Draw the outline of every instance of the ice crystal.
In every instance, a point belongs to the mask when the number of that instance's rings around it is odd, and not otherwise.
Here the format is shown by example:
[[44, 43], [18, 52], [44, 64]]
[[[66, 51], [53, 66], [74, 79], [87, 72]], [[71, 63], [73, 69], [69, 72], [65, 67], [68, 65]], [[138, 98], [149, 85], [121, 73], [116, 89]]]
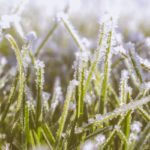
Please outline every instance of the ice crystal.
[[134, 121], [132, 125], [131, 126], [131, 131], [135, 133], [139, 133], [141, 130], [142, 125], [141, 122], [137, 121]]
[[88, 120], [89, 123], [94, 123], [95, 119], [94, 121], [94, 118], [91, 118], [89, 119]]
[[132, 140], [137, 140], [138, 138], [137, 134], [133, 133], [131, 133], [129, 139], [130, 143]]
[[27, 43], [31, 43], [37, 39], [37, 35], [36, 35], [35, 31], [30, 31], [32, 32], [27, 33], [25, 37], [24, 38], [24, 42]]
[[69, 110], [73, 111], [74, 109], [75, 111], [76, 106], [77, 105], [72, 102], [70, 102], [69, 106]]
[[92, 141], [88, 141], [86, 142], [82, 145], [81, 150], [95, 150], [95, 146], [96, 146], [94, 142]]
[[96, 140], [99, 145], [103, 144], [104, 143], [106, 139], [105, 135], [101, 134], [100, 134], [96, 136]]

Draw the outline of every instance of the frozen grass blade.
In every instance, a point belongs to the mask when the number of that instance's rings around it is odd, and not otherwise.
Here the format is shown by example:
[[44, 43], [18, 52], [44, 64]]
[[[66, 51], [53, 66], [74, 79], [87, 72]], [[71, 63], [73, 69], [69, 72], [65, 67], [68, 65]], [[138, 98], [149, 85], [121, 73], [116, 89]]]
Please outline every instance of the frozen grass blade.
[[36, 124], [38, 128], [38, 126], [40, 121], [42, 121], [42, 94], [44, 79], [44, 68], [45, 66], [43, 62], [38, 60], [35, 62], [35, 66], [37, 78], [36, 82], [37, 80], [37, 95], [38, 93], [37, 99], [36, 114]]
[[99, 108], [99, 112], [102, 114], [104, 114], [104, 110], [106, 98], [107, 90], [108, 79], [110, 67], [110, 60], [111, 62], [110, 58], [111, 59], [110, 57], [111, 53], [110, 55], [111, 45], [112, 31], [110, 31], [109, 34], [108, 45], [106, 52], [105, 60], [104, 65], [104, 76], [102, 82], [101, 90], [100, 99]]
[[127, 95], [127, 90], [128, 86], [127, 88], [128, 77], [128, 73], [125, 69], [124, 71], [123, 69], [121, 77], [120, 90], [120, 101], [121, 105], [126, 103]]
[[61, 116], [61, 119], [58, 131], [57, 136], [57, 141], [59, 142], [61, 138], [64, 126], [67, 116], [69, 107], [69, 103], [70, 103], [73, 91], [74, 87], [74, 85], [73, 81], [71, 81], [68, 87], [67, 91], [66, 98], [64, 106], [63, 112]]
[[104, 36], [104, 23], [102, 26], [102, 30], [100, 34], [99, 45], [98, 43], [98, 48], [95, 54], [95, 59], [92, 64], [90, 70], [90, 71], [87, 78], [85, 85], [85, 87], [83, 93], [83, 99], [84, 99], [89, 85], [91, 78], [94, 72], [99, 59], [100, 53], [102, 46], [102, 44]]
[[7, 103], [8, 103], [5, 109], [5, 110], [2, 115], [1, 122], [4, 122], [5, 118], [6, 118], [11, 104], [15, 93], [17, 84], [18, 76], [19, 75], [17, 75], [12, 87], [11, 88], [9, 98]]
[[20, 109], [23, 97], [24, 85], [24, 80], [25, 80], [23, 68], [21, 54], [16, 42], [15, 41], [13, 37], [9, 34], [7, 34], [6, 37], [10, 43], [15, 52], [17, 58], [19, 69], [19, 90], [17, 102], [17, 107], [16, 111], [18, 111]]
[[46, 123], [45, 122], [42, 126], [42, 134], [43, 132], [46, 138], [51, 144], [49, 145], [54, 145], [56, 140], [55, 139], [50, 129]]
[[37, 56], [41, 53], [40, 52], [50, 37], [52, 36], [56, 29], [58, 25], [58, 23], [55, 23], [52, 28], [51, 30], [50, 28], [50, 30], [43, 40], [42, 41], [37, 49], [36, 54], [35, 52], [35, 57], [39, 57]]
[[82, 53], [85, 49], [81, 41], [81, 40], [76, 32], [74, 28], [70, 22], [67, 17], [67, 15], [63, 14], [61, 14], [60, 17], [66, 28], [71, 35], [73, 39], [77, 45], [80, 49], [80, 50]]
[[29, 120], [29, 108], [30, 106], [28, 102], [25, 107], [25, 126], [26, 140], [26, 150], [28, 146], [28, 145], [30, 141], [30, 133]]
[[134, 110], [143, 105], [147, 104], [150, 100], [150, 96], [146, 96], [148, 97], [143, 98], [139, 101], [140, 100], [135, 100], [129, 103], [124, 105], [119, 108], [115, 109], [114, 111], [101, 116], [100, 117], [100, 118], [92, 123], [89, 124], [82, 129], [84, 129], [86, 127], [93, 125], [93, 124], [98, 125], [102, 123], [108, 121], [106, 120], [110, 120], [118, 116], [127, 112], [131, 110]]
[[131, 60], [132, 65], [136, 75], [140, 82], [141, 83], [143, 83], [144, 82], [142, 77], [140, 65], [140, 62], [137, 56], [136, 55], [134, 47], [134, 45], [130, 43], [128, 45], [129, 49], [128, 53]]

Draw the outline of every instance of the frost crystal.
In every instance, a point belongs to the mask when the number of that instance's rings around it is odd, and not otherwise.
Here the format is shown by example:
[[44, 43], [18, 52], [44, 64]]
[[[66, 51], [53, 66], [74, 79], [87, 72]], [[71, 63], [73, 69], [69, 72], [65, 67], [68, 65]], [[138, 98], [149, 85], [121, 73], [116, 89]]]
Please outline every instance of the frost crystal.
[[86, 49], [89, 49], [91, 45], [91, 43], [87, 38], [83, 38], [82, 41], [82, 42]]
[[104, 14], [100, 19], [100, 22], [99, 20], [101, 27], [104, 23], [104, 33], [107, 33], [113, 30], [117, 27], [117, 17], [116, 16], [112, 16], [112, 14], [108, 12]]
[[62, 89], [60, 85], [60, 78], [57, 77], [55, 81], [54, 87], [54, 91], [53, 94], [54, 92], [52, 100], [55, 104], [55, 102], [63, 101]]
[[74, 86], [78, 86], [79, 85], [79, 81], [78, 81], [74, 79], [73, 81], [72, 79], [72, 83]]
[[138, 54], [137, 56], [139, 60], [141, 65], [145, 67], [145, 68], [149, 70], [150, 68], [150, 64], [149, 60], [141, 58]]
[[104, 143], [106, 139], [105, 135], [101, 134], [100, 133], [97, 137], [96, 135], [96, 140], [99, 145], [100, 143], [100, 145]]
[[46, 101], [48, 101], [51, 95], [49, 94], [51, 93], [46, 92], [42, 92], [42, 98]]
[[27, 43], [31, 43], [37, 39], [37, 35], [36, 35], [35, 31], [32, 31], [28, 33], [27, 34], [24, 38], [24, 42]]
[[137, 121], [133, 121], [135, 122], [131, 125], [131, 131], [135, 133], [139, 133], [141, 130], [142, 125], [141, 122]]
[[82, 145], [81, 150], [95, 150], [95, 146], [96, 146], [94, 142], [92, 141], [88, 141], [86, 142]]
[[114, 47], [112, 51], [115, 55], [120, 54], [126, 55], [126, 50], [122, 47], [124, 46], [120, 45], [115, 47]]
[[150, 47], [150, 37], [146, 38], [145, 44], [146, 42], [147, 47]]
[[88, 121], [90, 123], [94, 123], [95, 120], [93, 118], [89, 118]]
[[137, 140], [138, 138], [137, 134], [133, 133], [131, 133], [129, 139], [130, 143], [132, 140]]
[[75, 56], [76, 55], [77, 58], [78, 56], [78, 59], [83, 61], [87, 62], [89, 57], [89, 52], [88, 51], [85, 51], [81, 52], [76, 52]]
[[77, 105], [72, 102], [70, 102], [69, 107], [69, 108], [71, 111], [75, 110], [76, 106]]
[[102, 119], [101, 114], [96, 114], [95, 117], [96, 117], [96, 121], [100, 121]]
[[54, 102], [51, 104], [52, 111], [53, 109], [53, 112], [56, 108], [58, 104], [58, 101]]
[[7, 63], [7, 59], [4, 57], [2, 57], [0, 61], [0, 65], [5, 66]]
[[127, 84], [129, 76], [128, 75], [128, 71], [127, 70], [123, 70], [121, 74], [121, 78], [120, 85], [121, 86], [120, 89], [120, 100], [121, 104], [127, 103], [126, 102], [127, 91], [128, 87]]

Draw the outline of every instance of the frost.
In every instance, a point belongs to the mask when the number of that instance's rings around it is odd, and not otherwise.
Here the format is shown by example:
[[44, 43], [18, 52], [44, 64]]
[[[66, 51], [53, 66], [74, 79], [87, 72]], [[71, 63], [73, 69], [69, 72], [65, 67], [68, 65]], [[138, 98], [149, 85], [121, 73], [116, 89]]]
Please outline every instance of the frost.
[[36, 35], [35, 31], [32, 31], [28, 33], [27, 34], [24, 38], [24, 42], [27, 43], [31, 43], [37, 39], [37, 35]]
[[131, 133], [129, 138], [129, 142], [131, 142], [133, 140], [137, 140], [138, 138], [137, 134], [133, 133]]
[[88, 38], [84, 38], [83, 37], [82, 42], [86, 49], [89, 49], [91, 47], [91, 43], [90, 40], [86, 39]]
[[135, 122], [131, 125], [131, 131], [135, 133], [139, 133], [141, 130], [142, 125], [141, 122], [137, 121], [133, 121]]
[[104, 143], [106, 139], [105, 135], [101, 134], [100, 134], [96, 136], [96, 142], [100, 145], [102, 145]]
[[128, 75], [128, 71], [127, 70], [123, 70], [121, 74], [120, 88], [120, 99], [121, 105], [125, 103], [126, 103], [127, 93], [128, 86], [127, 85], [128, 80], [129, 76]]
[[131, 69], [132, 68], [134, 75], [135, 73], [135, 77], [136, 75], [138, 80], [140, 83], [143, 83], [144, 79], [145, 81], [143, 74], [143, 72], [140, 65], [140, 60], [136, 52], [135, 51], [135, 45], [133, 43], [129, 42], [126, 44], [126, 47], [128, 51], [127, 50], [128, 54], [129, 61], [131, 65]]
[[26, 84], [25, 87], [25, 94], [28, 100], [28, 101], [32, 101], [33, 99], [32, 93], [30, 89]]
[[146, 42], [147, 47], [150, 47], [150, 37], [146, 38], [145, 44]]
[[95, 117], [96, 117], [96, 121], [100, 121], [102, 119], [102, 115], [100, 114], [96, 114]]
[[[41, 87], [41, 89], [43, 89], [44, 79], [44, 69], [45, 65], [43, 61], [37, 60], [35, 62], [35, 67], [36, 71], [37, 79], [36, 78], [37, 85]], [[40, 81], [40, 85], [39, 83]]]
[[122, 47], [124, 46], [121, 45], [114, 47], [112, 51], [114, 53], [112, 54], [118, 55], [116, 54], [121, 54], [125, 56], [127, 55], [126, 52], [126, 50]]
[[91, 118], [89, 119], [88, 120], [89, 123], [94, 123], [96, 121], [92, 118]]
[[42, 92], [42, 98], [46, 101], [48, 101], [51, 95], [50, 93], [46, 92]]
[[77, 56], [80, 61], [84, 61], [87, 62], [89, 57], [89, 52], [88, 51], [85, 51], [81, 52], [76, 52], [75, 56], [76, 54], [76, 58]]
[[74, 79], [75, 80], [70, 81], [72, 82], [72, 85], [77, 86], [79, 85], [79, 81], [78, 81]]
[[56, 108], [58, 104], [58, 101], [54, 102], [51, 104], [52, 111], [53, 109], [53, 112]]
[[150, 70], [150, 61], [146, 59], [141, 58], [138, 54], [137, 56], [139, 60], [141, 65], [146, 69]]
[[82, 128], [79, 127], [75, 127], [75, 134], [83, 133], [82, 132]]
[[95, 146], [96, 146], [94, 142], [92, 141], [88, 141], [86, 142], [82, 145], [81, 150], [95, 150]]
[[53, 94], [52, 102], [55, 103], [56, 102], [57, 104], [60, 100], [61, 103], [63, 100], [62, 87], [61, 89], [60, 82], [60, 78], [57, 77], [55, 81], [54, 87]]
[[117, 26], [117, 16], [113, 16], [110, 12], [105, 12], [107, 13], [104, 13], [102, 17], [100, 18], [100, 22], [99, 20], [101, 27], [104, 23], [104, 33], [106, 34], [113, 30], [114, 32], [114, 30]]
[[0, 60], [0, 65], [5, 66], [7, 63], [7, 59], [4, 57], [3, 56]]
[[74, 109], [75, 111], [76, 106], [77, 105], [72, 102], [70, 102], [69, 106], [69, 110], [73, 111]]
[[10, 143], [8, 143], [4, 146], [2, 146], [2, 150], [9, 150], [10, 148]]

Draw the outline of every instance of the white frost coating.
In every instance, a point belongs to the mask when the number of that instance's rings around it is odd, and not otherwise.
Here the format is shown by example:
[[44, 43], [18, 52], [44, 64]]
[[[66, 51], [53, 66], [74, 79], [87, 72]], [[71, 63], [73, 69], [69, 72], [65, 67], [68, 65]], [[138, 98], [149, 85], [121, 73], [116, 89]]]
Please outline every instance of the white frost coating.
[[119, 54], [121, 54], [125, 56], [126, 54], [127, 56], [126, 51], [122, 45], [118, 45], [120, 46], [117, 46], [112, 49], [112, 53], [116, 55]]
[[123, 70], [121, 73], [121, 77], [120, 86], [120, 100], [121, 104], [122, 104], [126, 103], [127, 93], [128, 86], [127, 85], [128, 80], [129, 76], [128, 75], [128, 71], [127, 70]]
[[94, 142], [92, 141], [88, 141], [86, 142], [82, 145], [81, 150], [95, 150], [95, 146], [96, 146]]
[[[128, 56], [129, 60], [129, 61], [131, 65], [131, 69], [132, 67], [133, 72], [137, 78], [140, 83], [143, 82], [143, 77], [144, 79], [142, 68], [141, 70], [140, 60], [136, 52], [135, 51], [135, 44], [131, 43], [133, 42], [129, 42], [125, 45], [127, 50], [127, 51], [129, 58]], [[138, 75], [137, 73], [138, 71]]]
[[37, 39], [37, 36], [35, 31], [32, 31], [28, 33], [27, 34], [24, 38], [24, 42], [27, 43], [31, 43]]
[[137, 134], [133, 133], [131, 133], [129, 138], [129, 142], [131, 142], [133, 140], [137, 140], [138, 138]]
[[89, 49], [92, 43], [91, 43], [89, 39], [85, 38], [84, 39], [83, 37], [82, 42], [86, 49]]
[[76, 106], [77, 105], [72, 102], [70, 102], [69, 106], [69, 110], [73, 111], [74, 109], [75, 111]]
[[51, 104], [52, 111], [53, 109], [53, 112], [56, 108], [58, 104], [58, 101], [54, 102]]
[[138, 54], [137, 56], [139, 60], [141, 65], [143, 65], [146, 69], [150, 70], [150, 61], [149, 60], [144, 58], [145, 59], [141, 58]]
[[[43, 61], [37, 60], [35, 62], [35, 66], [37, 79], [36, 80], [38, 86], [38, 82], [41, 82], [41, 86], [40, 84], [41, 89], [43, 89], [44, 79], [44, 69], [45, 65]], [[41, 71], [41, 76], [40, 73], [40, 69]], [[38, 77], [42, 76], [41, 77], [41, 78]]]
[[74, 40], [80, 49], [80, 51], [85, 51], [85, 48], [82, 42], [82, 41], [78, 35], [74, 28], [70, 22], [68, 18], [68, 15], [67, 15], [63, 13], [62, 13], [59, 15], [66, 28], [67, 28], [71, 35]]
[[137, 121], [134, 121], [132, 125], [131, 126], [131, 131], [135, 133], [139, 133], [141, 130], [142, 125], [141, 122]]
[[33, 96], [31, 91], [29, 87], [25, 84], [25, 94], [27, 98], [28, 101], [33, 101]]
[[63, 99], [62, 88], [61, 89], [60, 82], [60, 78], [58, 77], [56, 77], [55, 81], [53, 94], [52, 103], [58, 102], [57, 103], [61, 101], [62, 103]]
[[99, 145], [103, 144], [104, 143], [106, 139], [105, 135], [101, 134], [100, 134], [96, 136], [96, 140]]
[[87, 62], [90, 54], [88, 51], [85, 51], [81, 52], [76, 52], [75, 54], [77, 58], [78, 56], [78, 59], [83, 61]]
[[95, 121], [95, 119], [91, 118], [89, 118], [88, 121], [90, 123], [94, 123]]
[[102, 17], [101, 17], [99, 22], [101, 26], [104, 24], [104, 32], [105, 34], [111, 31], [114, 31], [117, 26], [117, 20], [118, 20], [116, 15], [112, 15], [112, 13], [110, 12], [106, 12], [105, 15], [104, 13]]
[[101, 119], [102, 114], [101, 116], [101, 114], [97, 114], [95, 115], [96, 121], [100, 121]]
[[150, 96], [148, 96], [140, 100], [135, 100], [127, 104], [122, 105], [121, 107], [116, 109], [112, 112], [110, 112], [106, 114], [102, 115], [98, 114], [95, 115], [96, 119], [97, 120], [93, 123], [101, 123], [107, 121], [105, 120], [109, 120], [120, 115], [129, 111], [129, 110], [133, 110], [143, 105], [148, 103], [150, 100]]
[[51, 95], [50, 93], [46, 92], [42, 92], [42, 98], [46, 101], [48, 101]]
[[146, 42], [147, 47], [150, 47], [150, 37], [146, 38], [145, 44]]
[[7, 59], [5, 57], [1, 57], [3, 58], [0, 58], [0, 65], [5, 66], [7, 63]]
[[71, 81], [74, 86], [78, 86], [79, 85], [79, 81], [78, 81], [74, 79]]

